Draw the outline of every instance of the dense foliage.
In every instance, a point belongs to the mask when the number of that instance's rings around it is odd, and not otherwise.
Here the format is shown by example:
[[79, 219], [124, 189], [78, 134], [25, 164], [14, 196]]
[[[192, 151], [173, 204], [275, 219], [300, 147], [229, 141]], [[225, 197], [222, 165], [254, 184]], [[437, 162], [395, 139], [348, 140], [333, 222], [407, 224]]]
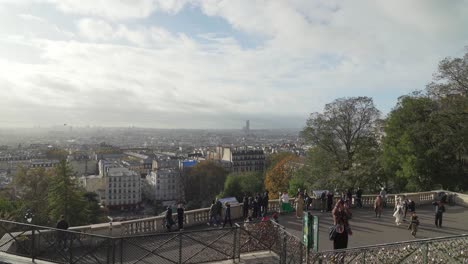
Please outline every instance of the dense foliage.
[[244, 173], [232, 173], [228, 175], [224, 184], [224, 188], [219, 197], [236, 197], [240, 202], [245, 194], [253, 196], [257, 193], [263, 192], [263, 178], [261, 173], [257, 172], [246, 172]]
[[210, 205], [212, 200], [216, 197], [223, 188], [227, 173], [222, 166], [212, 161], [204, 161], [195, 165], [187, 174], [184, 180], [185, 190], [185, 198], [187, 202], [187, 209], [206, 207]]

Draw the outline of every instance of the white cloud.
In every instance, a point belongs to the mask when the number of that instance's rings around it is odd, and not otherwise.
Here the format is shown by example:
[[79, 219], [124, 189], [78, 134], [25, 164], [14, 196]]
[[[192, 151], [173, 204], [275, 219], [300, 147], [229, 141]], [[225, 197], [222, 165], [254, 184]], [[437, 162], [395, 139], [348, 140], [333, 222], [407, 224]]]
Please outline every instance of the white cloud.
[[188, 1], [186, 0], [79, 0], [81, 1], [73, 0], [44, 0], [53, 4], [60, 10], [67, 13], [83, 15], [89, 16], [90, 15], [101, 17], [113, 20], [130, 19], [144, 18], [147, 17], [156, 11], [175, 13], [181, 10]]
[[[10, 123], [14, 120], [35, 120], [24, 116], [45, 115], [44, 122], [52, 122], [53, 118], [66, 118], [68, 123], [87, 123], [93, 119], [107, 124], [124, 123], [139, 123], [154, 126], [197, 127], [197, 120], [203, 120], [205, 125], [235, 127], [239, 119], [254, 116], [271, 118], [270, 122], [263, 120], [265, 126], [280, 126], [275, 118], [287, 116], [299, 127], [310, 111], [320, 111], [324, 104], [338, 97], [363, 95], [376, 96], [378, 106], [389, 109], [399, 95], [424, 87], [442, 57], [459, 53], [468, 42], [468, 32], [463, 28], [468, 24], [467, 7], [460, 2], [412, 1], [273, 1], [235, 0], [169, 1], [162, 0], [114, 1], [97, 0], [91, 1], [54, 0], [53, 4], [66, 14], [72, 13], [76, 30], [73, 34], [54, 39], [47, 34], [37, 33], [14, 35], [14, 31], [8, 32], [8, 38], [0, 38], [0, 72], [10, 72], [5, 76], [0, 76], [0, 87], [10, 87], [7, 103], [0, 105], [0, 111], [8, 111], [12, 114], [0, 116], [0, 124]], [[221, 17], [237, 30], [263, 40], [257, 46], [244, 48], [234, 36], [210, 32], [195, 36], [171, 31], [158, 25], [141, 24], [127, 19], [144, 18], [157, 11], [171, 13], [179, 12], [187, 4], [197, 7], [208, 16]], [[9, 43], [10, 51], [12, 44], [23, 47], [38, 58], [34, 63], [20, 56], [2, 56], [2, 43]], [[26, 21], [38, 21], [33, 14], [27, 15], [21, 11], [19, 18]], [[152, 118], [163, 120], [165, 124], [153, 124]], [[193, 116], [193, 122], [189, 118], [178, 121], [181, 116]], [[37, 111], [24, 109], [24, 104]]]

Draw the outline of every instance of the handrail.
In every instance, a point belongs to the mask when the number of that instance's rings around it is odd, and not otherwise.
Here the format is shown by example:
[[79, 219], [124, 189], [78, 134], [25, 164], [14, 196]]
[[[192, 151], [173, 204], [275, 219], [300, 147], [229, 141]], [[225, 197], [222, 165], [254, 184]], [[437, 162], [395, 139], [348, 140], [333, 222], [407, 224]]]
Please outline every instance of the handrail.
[[350, 251], [361, 250], [365, 250], [390, 246], [395, 246], [407, 244], [413, 244], [418, 243], [431, 242], [445, 240], [460, 238], [468, 238], [468, 234], [461, 234], [459, 235], [446, 236], [442, 237], [430, 238], [411, 240], [395, 242], [371, 245], [356, 247], [352, 247], [344, 249], [330, 250], [328, 250], [316, 252], [316, 254], [333, 253], [331, 252], [336, 253]]

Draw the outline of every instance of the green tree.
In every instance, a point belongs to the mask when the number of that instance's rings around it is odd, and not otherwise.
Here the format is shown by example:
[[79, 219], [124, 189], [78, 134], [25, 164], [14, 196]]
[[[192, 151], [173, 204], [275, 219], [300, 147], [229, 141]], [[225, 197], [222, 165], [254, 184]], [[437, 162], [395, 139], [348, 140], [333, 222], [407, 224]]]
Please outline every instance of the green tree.
[[245, 172], [243, 173], [232, 173], [228, 175], [224, 184], [224, 188], [220, 195], [222, 197], [228, 197], [235, 196], [240, 202], [242, 199], [244, 194], [252, 195], [263, 192], [264, 189], [263, 184], [263, 178], [261, 173], [255, 172]]
[[452, 144], [447, 142], [447, 135], [445, 129], [440, 120], [439, 107], [438, 102], [427, 97], [405, 96], [400, 99], [396, 108], [390, 113], [385, 130], [386, 136], [384, 140], [384, 167], [389, 175], [394, 175], [394, 181], [398, 190], [419, 191], [433, 189], [437, 184], [441, 184], [446, 187], [453, 186], [459, 184], [461, 179], [460, 171], [457, 171]]
[[47, 192], [49, 187], [51, 176], [50, 172], [45, 170], [44, 168], [37, 168], [29, 169], [21, 167], [18, 171], [14, 178], [13, 183], [16, 187], [17, 195], [21, 197], [21, 206], [15, 214], [16, 218], [22, 222], [24, 214], [28, 209], [33, 211], [34, 215], [33, 220], [35, 224], [45, 225], [49, 223], [48, 212]]
[[50, 217], [55, 220], [59, 219], [60, 215], [64, 215], [70, 225], [77, 225], [86, 224], [88, 216], [87, 204], [82, 191], [78, 186], [76, 180], [71, 177], [72, 173], [72, 169], [66, 161], [62, 160], [55, 169], [51, 179], [48, 192], [49, 212]]
[[307, 154], [313, 156], [308, 158], [306, 164], [310, 167], [303, 170], [310, 170], [310, 178], [306, 182], [315, 186], [321, 184], [320, 188], [326, 187], [345, 188], [353, 187], [360, 182], [365, 182], [364, 178], [371, 178], [375, 176], [369, 174], [372, 169], [365, 166], [380, 164], [375, 160], [379, 157], [374, 155], [379, 149], [377, 138], [378, 133], [380, 112], [374, 105], [372, 99], [367, 97], [339, 98], [325, 106], [323, 113], [312, 113], [307, 121], [306, 126], [301, 133], [306, 142], [311, 144], [314, 148]]
[[185, 180], [185, 199], [190, 202], [192, 207], [202, 207], [209, 206], [211, 202], [220, 192], [223, 188], [224, 183], [226, 179], [227, 173], [222, 166], [212, 161], [203, 161], [194, 166], [187, 174]]
[[99, 202], [99, 198], [97, 194], [93, 192], [87, 192], [83, 194], [84, 199], [86, 202], [86, 208], [85, 210], [87, 218], [86, 221], [87, 224], [93, 224], [98, 223], [103, 221], [104, 216], [100, 207]]
[[452, 58], [448, 57], [442, 60], [439, 64], [438, 71], [434, 75], [434, 81], [427, 85], [427, 89], [429, 94], [438, 98], [447, 96], [448, 95], [460, 95], [466, 97], [468, 96], [468, 46], [466, 49], [467, 51], [462, 58]]

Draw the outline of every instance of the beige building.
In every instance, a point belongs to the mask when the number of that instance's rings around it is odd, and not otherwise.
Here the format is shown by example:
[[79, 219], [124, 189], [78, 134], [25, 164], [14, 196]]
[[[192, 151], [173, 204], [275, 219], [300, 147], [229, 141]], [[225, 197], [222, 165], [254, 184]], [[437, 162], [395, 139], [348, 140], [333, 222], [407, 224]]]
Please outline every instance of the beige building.
[[245, 147], [223, 147], [219, 146], [212, 150], [207, 152], [206, 159], [220, 162], [224, 169], [231, 172], [251, 172], [263, 171], [265, 166], [265, 156], [264, 151], [260, 149], [256, 149]]
[[141, 180], [140, 176], [137, 172], [121, 167], [116, 168], [108, 168], [106, 177], [104, 177], [104, 183], [106, 188], [105, 195], [105, 204], [109, 207], [122, 207], [126, 208], [131, 207], [138, 207], [142, 201], [141, 192]]

